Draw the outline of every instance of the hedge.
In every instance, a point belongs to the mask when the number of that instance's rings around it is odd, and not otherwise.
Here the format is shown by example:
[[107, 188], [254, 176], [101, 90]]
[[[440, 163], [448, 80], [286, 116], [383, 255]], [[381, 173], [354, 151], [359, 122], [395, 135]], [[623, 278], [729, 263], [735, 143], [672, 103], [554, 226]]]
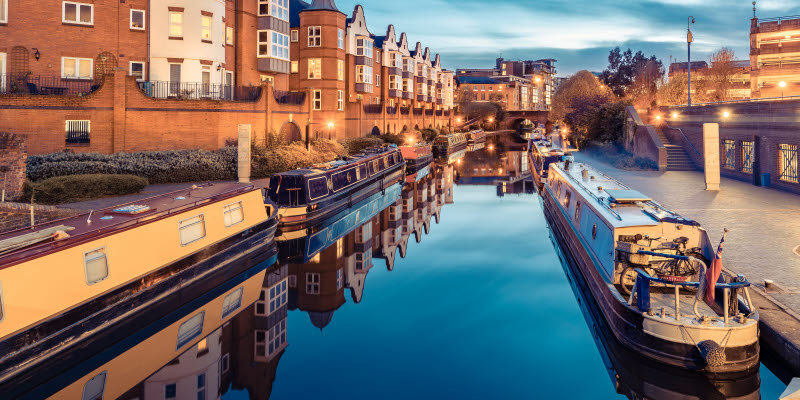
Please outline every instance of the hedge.
[[85, 175], [75, 175], [50, 178], [37, 182], [26, 181], [22, 200], [26, 202], [31, 201], [31, 194], [35, 203], [42, 204], [58, 204], [89, 200], [109, 196], [116, 196], [137, 193], [148, 185], [147, 179], [131, 175], [89, 174]]
[[384, 141], [380, 137], [376, 136], [371, 136], [367, 137], [348, 138], [341, 141], [342, 145], [348, 154], [355, 154], [366, 148], [383, 145]]
[[316, 139], [311, 142], [312, 151], [308, 152], [302, 142], [295, 142], [287, 145], [268, 148], [254, 146], [251, 163], [252, 168], [251, 172], [252, 178], [264, 178], [276, 173], [292, 170], [330, 161], [347, 154], [345, 147], [334, 141], [323, 139]]

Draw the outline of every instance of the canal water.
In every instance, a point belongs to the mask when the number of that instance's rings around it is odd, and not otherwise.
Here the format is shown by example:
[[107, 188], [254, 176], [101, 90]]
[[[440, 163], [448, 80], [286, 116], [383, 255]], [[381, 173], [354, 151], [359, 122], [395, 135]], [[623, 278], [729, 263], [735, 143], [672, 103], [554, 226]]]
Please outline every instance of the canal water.
[[[635, 398], [685, 398], [673, 380], [635, 358], [620, 358], [593, 332], [591, 317], [585, 317], [555, 248], [538, 196], [524, 179], [525, 153], [483, 150], [447, 166], [436, 166], [430, 176], [395, 191], [371, 199], [312, 232], [280, 232], [278, 262], [243, 283], [252, 281], [261, 296], [254, 304], [242, 304], [240, 313], [203, 331], [213, 332], [178, 356], [157, 352], [158, 334], [174, 349], [175, 332], [165, 329], [94, 370], [109, 371], [104, 383], [127, 399], [216, 398], [218, 392], [222, 399], [398, 399], [423, 398], [484, 399], [620, 399], [617, 388]], [[731, 390], [731, 383], [698, 383], [724, 392], [737, 389], [742, 398], [777, 398], [786, 386], [763, 366], [759, 375]], [[111, 378], [115, 367], [127, 372], [131, 382]], [[158, 366], [149, 361], [160, 357], [170, 361]], [[313, 246], [319, 243], [331, 244], [320, 251]]]

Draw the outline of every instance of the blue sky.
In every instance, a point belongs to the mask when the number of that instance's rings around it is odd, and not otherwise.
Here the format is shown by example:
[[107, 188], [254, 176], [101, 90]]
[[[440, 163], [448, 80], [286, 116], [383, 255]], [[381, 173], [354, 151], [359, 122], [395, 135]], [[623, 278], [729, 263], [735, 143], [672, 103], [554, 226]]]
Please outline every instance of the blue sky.
[[[405, 0], [399, 1], [377, 0], [337, 0], [336, 5], [349, 16], [356, 4], [363, 4], [369, 29], [374, 35], [384, 35], [388, 24], [393, 23], [398, 33], [407, 32], [412, 49], [417, 41], [441, 54], [443, 66], [449, 69], [494, 66], [494, 59], [501, 56], [507, 59], [527, 59], [556, 58], [560, 77], [584, 69], [599, 71], [606, 67], [608, 51], [617, 46], [643, 51], [648, 55], [655, 54], [668, 65], [671, 55], [681, 61], [686, 61], [686, 31], [687, 17], [692, 14], [697, 22], [691, 27], [696, 41], [692, 45], [692, 60], [707, 59], [709, 54], [719, 47], [728, 46], [735, 50], [738, 59], [749, 58], [749, 29], [752, 10], [751, 0], [552, 0], [544, 1], [522, 0]], [[800, 14], [800, 0], [759, 0], [757, 4], [757, 15], [762, 18]]]

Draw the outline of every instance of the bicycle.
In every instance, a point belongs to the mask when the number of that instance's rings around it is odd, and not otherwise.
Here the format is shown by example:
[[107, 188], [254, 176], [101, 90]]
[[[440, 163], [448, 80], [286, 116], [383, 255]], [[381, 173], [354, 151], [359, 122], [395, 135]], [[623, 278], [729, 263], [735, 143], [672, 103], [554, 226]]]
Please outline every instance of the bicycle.
[[[651, 275], [670, 282], [698, 282], [700, 271], [697, 271], [689, 260], [653, 256], [648, 265], [628, 262], [630, 265], [623, 270], [620, 277], [620, 286], [625, 295], [631, 294], [637, 275], [636, 269], [641, 269]], [[650, 251], [696, 258], [708, 265], [708, 260], [703, 256], [701, 247], [687, 248], [686, 244], [690, 240], [686, 237], [680, 237], [668, 242], [659, 242], [662, 238], [652, 238], [645, 236], [642, 240], [648, 240]], [[652, 242], [658, 242], [659, 246], [654, 248]]]

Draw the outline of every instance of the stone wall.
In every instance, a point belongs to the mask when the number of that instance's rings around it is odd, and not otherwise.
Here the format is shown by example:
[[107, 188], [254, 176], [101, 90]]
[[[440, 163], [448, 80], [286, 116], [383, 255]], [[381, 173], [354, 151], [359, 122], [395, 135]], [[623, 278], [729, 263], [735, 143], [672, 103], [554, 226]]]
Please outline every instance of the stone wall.
[[15, 199], [21, 196], [26, 175], [27, 143], [27, 139], [25, 135], [21, 135], [6, 133], [0, 133], [0, 186], [0, 190], [5, 190], [5, 200], [7, 201]]

